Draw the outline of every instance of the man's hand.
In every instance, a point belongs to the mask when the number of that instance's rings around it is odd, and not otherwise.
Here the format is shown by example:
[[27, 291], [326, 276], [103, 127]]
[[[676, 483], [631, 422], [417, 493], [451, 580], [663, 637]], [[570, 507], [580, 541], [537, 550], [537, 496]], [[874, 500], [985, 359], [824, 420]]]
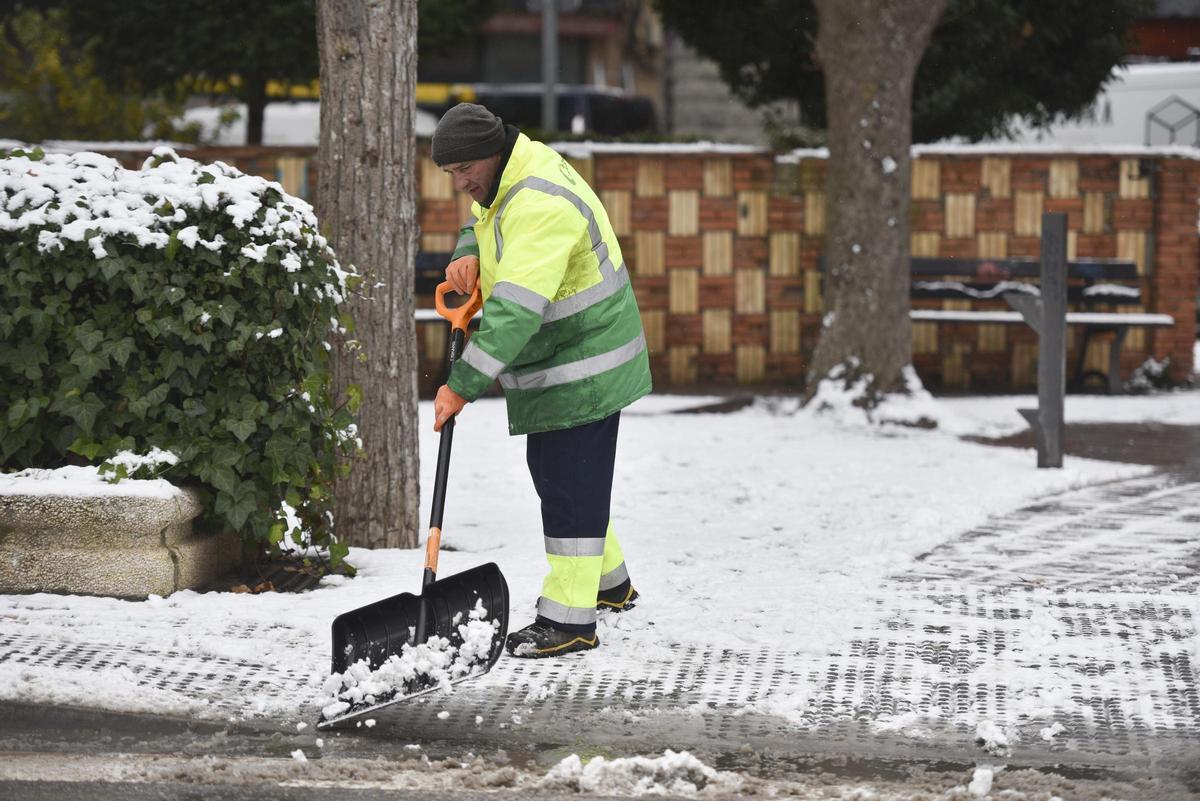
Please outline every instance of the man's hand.
[[466, 406], [467, 401], [446, 385], [442, 385], [437, 392], [434, 403], [435, 420], [434, 425], [434, 432], [440, 432], [444, 424], [459, 413]]
[[479, 278], [479, 269], [480, 261], [478, 257], [467, 255], [454, 260], [448, 265], [445, 272], [446, 278], [453, 286], [456, 292], [463, 294], [470, 294], [477, 285]]

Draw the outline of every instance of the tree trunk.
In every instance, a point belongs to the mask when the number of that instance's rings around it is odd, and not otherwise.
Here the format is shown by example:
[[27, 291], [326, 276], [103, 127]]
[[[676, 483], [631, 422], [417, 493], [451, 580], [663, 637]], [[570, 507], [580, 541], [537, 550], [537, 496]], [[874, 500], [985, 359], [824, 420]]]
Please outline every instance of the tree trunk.
[[249, 75], [246, 80], [246, 93], [245, 100], [247, 105], [246, 134], [246, 145], [263, 145], [263, 127], [267, 94], [266, 89], [267, 79], [260, 75]]
[[848, 384], [870, 375], [861, 401], [867, 409], [875, 405], [882, 394], [905, 391], [903, 370], [911, 361], [911, 324], [909, 318], [909, 214], [912, 87], [916, 69], [946, 0], [816, 0], [819, 22], [816, 52], [825, 78], [829, 150], [825, 258], [825, 319], [808, 377], [807, 396], [811, 399], [820, 380], [837, 375]]
[[343, 263], [353, 264], [364, 279], [360, 290], [347, 302], [356, 325], [338, 352], [334, 375], [339, 394], [356, 384], [363, 394], [358, 426], [365, 453], [336, 484], [335, 533], [345, 543], [369, 547], [416, 547], [419, 505], [416, 332], [414, 321], [414, 262], [418, 230], [415, 193], [416, 154], [414, 140], [417, 0], [384, 0], [365, 4], [359, 0], [318, 0], [317, 15], [321, 91], [318, 208], [322, 226]]

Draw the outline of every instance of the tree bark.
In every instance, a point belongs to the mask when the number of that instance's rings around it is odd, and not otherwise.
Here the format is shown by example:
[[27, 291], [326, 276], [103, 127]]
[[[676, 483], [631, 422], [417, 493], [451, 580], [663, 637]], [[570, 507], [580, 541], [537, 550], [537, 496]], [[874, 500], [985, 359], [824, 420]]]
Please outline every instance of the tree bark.
[[345, 543], [369, 547], [416, 547], [419, 505], [416, 332], [414, 321], [414, 262], [418, 231], [415, 189], [416, 156], [414, 134], [416, 58], [417, 0], [317, 0], [317, 20], [321, 90], [318, 207], [321, 224], [342, 262], [355, 265], [364, 282], [348, 303], [356, 325], [337, 351], [334, 379], [339, 394], [354, 384], [362, 390], [362, 404], [357, 416], [365, 456], [354, 460], [350, 474], [337, 480], [335, 488], [335, 533]]
[[905, 391], [903, 370], [911, 361], [911, 324], [909, 318], [909, 215], [912, 88], [915, 72], [946, 0], [815, 0], [819, 22], [815, 53], [824, 72], [828, 121], [827, 229], [825, 247], [825, 319], [808, 377], [807, 396], [810, 400], [820, 380], [836, 374], [848, 384], [870, 375], [861, 403], [870, 409], [884, 393]]
[[246, 145], [258, 146], [263, 144], [264, 117], [267, 100], [266, 88], [267, 80], [264, 76], [256, 75], [247, 76], [246, 94], [245, 98], [247, 106], [247, 121]]

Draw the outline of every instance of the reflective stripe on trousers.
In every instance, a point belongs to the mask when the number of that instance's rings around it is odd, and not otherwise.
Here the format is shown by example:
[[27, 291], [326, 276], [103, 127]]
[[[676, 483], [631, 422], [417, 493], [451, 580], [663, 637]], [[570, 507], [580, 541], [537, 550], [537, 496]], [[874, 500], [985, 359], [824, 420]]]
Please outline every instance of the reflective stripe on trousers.
[[609, 509], [619, 418], [617, 413], [602, 420], [567, 429], [531, 434], [527, 436], [527, 457], [530, 473], [541, 502], [544, 541], [550, 570], [544, 581], [538, 608], [538, 616], [564, 629], [590, 635], [595, 627], [597, 595], [603, 578], [611, 579], [624, 570], [621, 550], [609, 521]]
[[578, 552], [575, 556], [552, 552], [551, 546], [561, 551], [563, 543], [571, 541], [558, 538], [547, 538], [547, 559], [550, 565], [550, 572], [543, 581], [543, 591], [538, 603], [538, 615], [560, 625], [595, 628], [597, 592], [619, 586], [629, 578], [621, 549], [610, 522], [604, 538], [577, 538], [570, 549]]

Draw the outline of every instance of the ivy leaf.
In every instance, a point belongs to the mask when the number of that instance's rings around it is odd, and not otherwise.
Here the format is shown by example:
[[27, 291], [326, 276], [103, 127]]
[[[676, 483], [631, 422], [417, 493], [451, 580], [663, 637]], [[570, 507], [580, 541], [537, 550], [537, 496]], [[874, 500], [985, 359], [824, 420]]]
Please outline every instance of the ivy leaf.
[[220, 491], [232, 494], [241, 482], [240, 477], [236, 471], [231, 467], [225, 466], [219, 466], [212, 469], [210, 483]]
[[94, 330], [89, 323], [86, 327], [81, 327], [76, 330], [75, 338], [80, 345], [85, 351], [90, 352], [95, 351], [105, 339], [107, 335], [102, 331]]
[[360, 386], [356, 384], [350, 384], [346, 389], [348, 399], [347, 406], [349, 412], [353, 414], [357, 412], [361, 406], [363, 398]]
[[8, 410], [7, 417], [8, 424], [10, 428], [17, 428], [29, 415], [29, 402], [24, 398], [19, 398], [11, 404]]
[[113, 360], [118, 366], [123, 368], [126, 364], [130, 356], [135, 352], [136, 344], [132, 337], [125, 337], [115, 342], [110, 344], [107, 349], [109, 354]]
[[215, 511], [219, 514], [224, 516], [234, 529], [240, 529], [247, 518], [256, 508], [258, 504], [255, 489], [251, 483], [243, 482], [234, 487], [231, 491], [218, 493], [214, 506]]
[[243, 420], [228, 420], [224, 422], [224, 427], [238, 438], [239, 441], [244, 442], [257, 430], [257, 423], [252, 420], [241, 419]]
[[81, 455], [90, 461], [94, 461], [96, 457], [104, 448], [101, 444], [86, 437], [79, 437], [69, 446], [68, 450]]
[[71, 356], [69, 362], [79, 368], [80, 379], [87, 381], [106, 368], [109, 360], [107, 354], [78, 351]]
[[274, 435], [268, 442], [264, 450], [264, 455], [278, 468], [286, 468], [290, 461], [295, 449], [294, 445], [287, 436]]
[[163, 352], [159, 360], [161, 375], [165, 378], [169, 378], [173, 375], [175, 371], [182, 367], [184, 363], [184, 357], [183, 353], [177, 350], [169, 350]]
[[73, 420], [83, 434], [91, 434], [98, 414], [105, 408], [105, 404], [93, 393], [82, 395], [70, 393], [59, 398], [51, 405], [50, 410], [61, 412]]
[[0, 364], [7, 362], [13, 371], [32, 381], [40, 380], [43, 376], [41, 364], [49, 362], [48, 353], [44, 345], [39, 344], [18, 348], [6, 348], [0, 352]]
[[329, 547], [330, 562], [332, 567], [337, 568], [341, 566], [349, 553], [349, 547], [341, 542], [332, 542]]
[[125, 265], [119, 256], [111, 256], [100, 260], [100, 266], [101, 272], [106, 280], [111, 280], [124, 269]]

